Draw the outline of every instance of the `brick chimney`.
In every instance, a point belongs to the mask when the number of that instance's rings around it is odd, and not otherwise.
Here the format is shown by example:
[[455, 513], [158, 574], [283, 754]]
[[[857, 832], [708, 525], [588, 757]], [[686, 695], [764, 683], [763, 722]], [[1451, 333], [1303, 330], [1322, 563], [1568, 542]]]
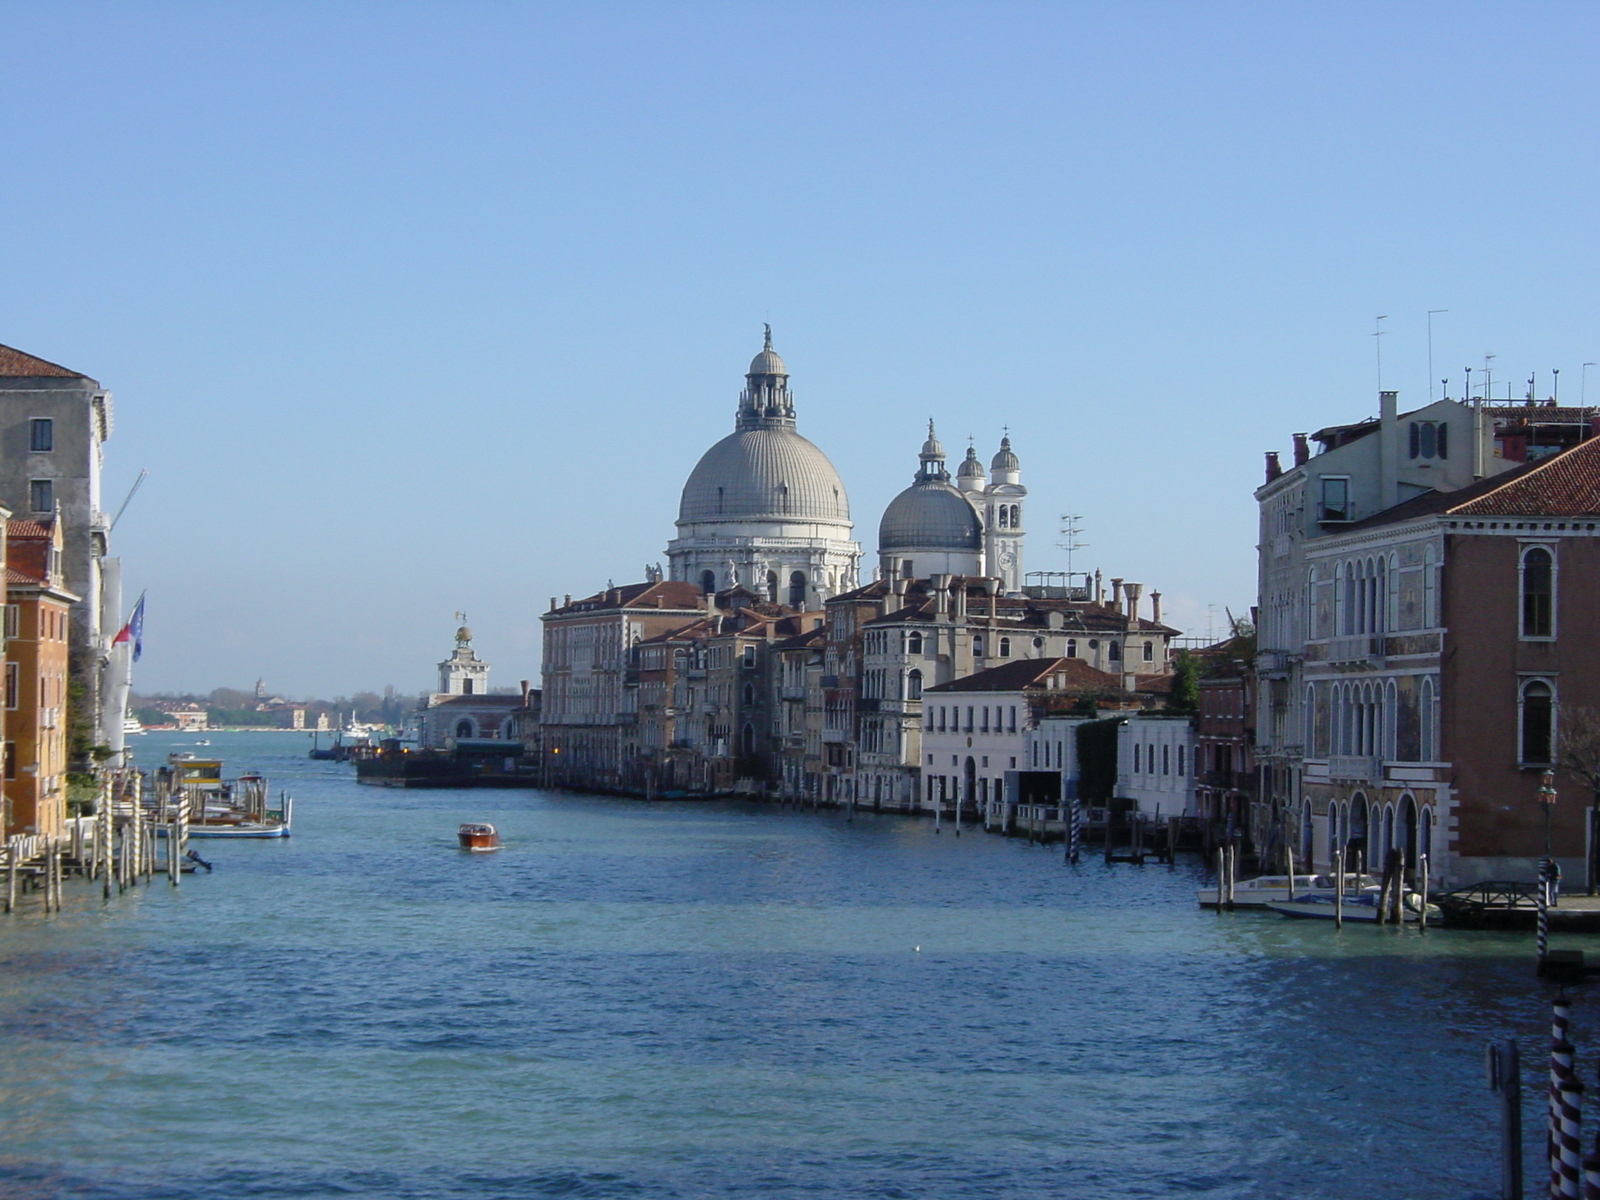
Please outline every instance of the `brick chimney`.
[[1127, 603], [1126, 608], [1127, 616], [1130, 622], [1138, 618], [1138, 603], [1143, 590], [1142, 583], [1127, 582], [1124, 586]]
[[1152, 605], [1152, 621], [1157, 624], [1161, 624], [1161, 593], [1158, 591], [1152, 591], [1151, 595]]
[[1294, 466], [1303, 466], [1309, 461], [1310, 455], [1308, 436], [1304, 433], [1294, 433], [1293, 437], [1294, 445]]
[[1266, 463], [1265, 476], [1266, 483], [1270, 483], [1279, 477], [1283, 472], [1277, 452], [1265, 452]]
[[1115, 577], [1111, 579], [1112, 587], [1112, 595], [1111, 606], [1114, 608], [1121, 608], [1122, 604], [1122, 593], [1123, 579]]

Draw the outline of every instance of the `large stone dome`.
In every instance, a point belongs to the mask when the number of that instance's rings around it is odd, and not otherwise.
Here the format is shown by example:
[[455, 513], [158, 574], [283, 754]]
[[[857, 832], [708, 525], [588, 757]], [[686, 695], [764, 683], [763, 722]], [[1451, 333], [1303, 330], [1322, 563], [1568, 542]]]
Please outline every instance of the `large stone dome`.
[[885, 510], [879, 529], [879, 549], [881, 554], [918, 550], [931, 551], [976, 551], [982, 547], [982, 527], [977, 513], [960, 492], [942, 480], [923, 478], [896, 496]]
[[746, 519], [818, 520], [843, 523], [850, 522], [846, 491], [836, 469], [819, 448], [788, 426], [741, 429], [717, 442], [705, 453], [691, 473], [681, 495], [679, 522], [709, 522]]

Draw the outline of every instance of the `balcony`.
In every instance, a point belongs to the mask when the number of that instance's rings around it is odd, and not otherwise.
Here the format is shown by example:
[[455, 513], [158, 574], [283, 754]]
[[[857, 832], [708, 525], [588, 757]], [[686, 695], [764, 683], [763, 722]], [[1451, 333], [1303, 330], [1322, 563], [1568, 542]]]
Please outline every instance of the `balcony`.
[[1383, 778], [1382, 760], [1375, 756], [1332, 755], [1328, 760], [1328, 773], [1330, 778], [1357, 783], [1375, 783]]

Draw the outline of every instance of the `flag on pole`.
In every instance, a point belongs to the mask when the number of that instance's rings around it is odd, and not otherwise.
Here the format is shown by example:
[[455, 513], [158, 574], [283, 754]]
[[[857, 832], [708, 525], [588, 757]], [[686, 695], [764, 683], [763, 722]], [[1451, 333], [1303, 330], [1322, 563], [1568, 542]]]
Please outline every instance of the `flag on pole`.
[[130, 618], [126, 624], [113, 640], [113, 646], [132, 642], [132, 661], [137, 662], [142, 655], [142, 635], [144, 619], [145, 597], [142, 593]]

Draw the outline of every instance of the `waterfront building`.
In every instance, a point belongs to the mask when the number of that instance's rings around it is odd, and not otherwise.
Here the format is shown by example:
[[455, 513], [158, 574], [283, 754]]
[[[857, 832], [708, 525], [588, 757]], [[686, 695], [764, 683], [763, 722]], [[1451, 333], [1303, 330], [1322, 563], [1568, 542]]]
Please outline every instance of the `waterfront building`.
[[[1076, 799], [1092, 807], [1136, 811], [1151, 818], [1202, 816], [1197, 802], [1195, 756], [1195, 723], [1189, 715], [1147, 711], [1123, 712], [1106, 708], [1102, 697], [1093, 715], [1054, 708], [1043, 711], [1024, 737], [1024, 779], [1013, 799], [1026, 798], [1045, 803]], [[1152, 708], [1166, 699], [1165, 680], [1152, 682], [1150, 690], [1126, 698], [1124, 707]]]
[[1194, 774], [1198, 815], [1209, 821], [1243, 830], [1254, 805], [1256, 793], [1255, 757], [1256, 685], [1253, 636], [1239, 636], [1199, 654], [1202, 676], [1198, 682], [1198, 711], [1195, 718]]
[[123, 711], [101, 713], [102, 676], [109, 656], [108, 639], [120, 629], [120, 585], [116, 560], [107, 558], [111, 523], [100, 496], [103, 446], [113, 432], [112, 394], [86, 375], [11, 347], [0, 345], [0, 504], [19, 517], [46, 523], [59, 516], [64, 588], [82, 599], [73, 605], [72, 674], [80, 698], [69, 717], [78, 727], [78, 770], [89, 770], [88, 748], [96, 743], [118, 749], [122, 744]]
[[[1268, 481], [1256, 493], [1262, 512], [1257, 743], [1259, 798], [1250, 826], [1257, 848], [1272, 858], [1287, 838], [1302, 859], [1324, 866], [1341, 846], [1377, 865], [1391, 848], [1404, 851], [1409, 863], [1428, 853], [1433, 878], [1452, 883], [1510, 875], [1528, 878], [1541, 848], [1537, 779], [1560, 752], [1558, 704], [1600, 705], [1585, 640], [1573, 636], [1581, 618], [1555, 590], [1557, 565], [1584, 580], [1592, 528], [1581, 518], [1600, 510], [1592, 467], [1597, 444], [1553, 405], [1488, 409], [1447, 400], [1401, 415], [1395, 393], [1384, 392], [1378, 419], [1319, 432], [1323, 452], [1311, 457], [1305, 437], [1297, 437], [1295, 466], [1283, 472], [1269, 456]], [[1557, 815], [1555, 850], [1570, 868], [1584, 866], [1586, 830], [1576, 815]], [[1524, 608], [1549, 616], [1529, 623]]]
[[1151, 594], [1149, 618], [1138, 615], [1143, 586], [1114, 579], [1112, 598], [1092, 599], [1090, 590], [1026, 586], [1020, 595], [1005, 594], [1001, 578], [935, 575], [929, 579], [884, 578], [829, 603], [829, 727], [838, 731], [837, 751], [824, 767], [833, 778], [823, 786], [825, 794], [883, 808], [913, 809], [925, 803], [922, 699], [927, 690], [1013, 661], [1068, 658], [1109, 679], [1108, 694], [1135, 690], [1137, 678], [1165, 676], [1171, 669], [1170, 644], [1178, 632], [1160, 622], [1160, 593]]
[[[1076, 657], [1026, 658], [981, 670], [966, 677], [925, 689], [922, 717], [922, 807], [928, 810], [956, 809], [982, 816], [1003, 799], [1007, 772], [1031, 770], [1038, 753], [1029, 746], [1029, 736], [1048, 715], [1087, 710], [1082, 719], [1104, 707], [1141, 709], [1165, 703], [1170, 683], [1169, 676], [1120, 676], [1097, 670]], [[1168, 776], [1142, 770], [1145, 751], [1135, 752], [1129, 742], [1128, 769], [1119, 770], [1119, 794], [1137, 800], [1142, 793], [1168, 795]], [[1156, 718], [1162, 731], [1158, 737], [1141, 725], [1139, 738], [1168, 747], [1166, 762], [1187, 764], [1187, 757], [1174, 759], [1173, 748], [1184, 743], [1177, 727], [1187, 728], [1187, 718]], [[1076, 759], [1068, 757], [1066, 769], [1074, 768]]]
[[670, 580], [689, 582], [707, 595], [743, 585], [772, 603], [783, 603], [795, 609], [816, 609], [824, 599], [856, 586], [861, 548], [853, 539], [848, 500], [842, 480], [826, 455], [797, 431], [795, 406], [786, 365], [773, 348], [769, 325], [763, 349], [752, 360], [738, 406], [734, 431], [707, 450], [691, 473], [682, 491], [676, 536], [667, 546]]
[[4, 834], [62, 835], [66, 815], [69, 730], [67, 718], [73, 608], [81, 598], [66, 587], [63, 522], [49, 515], [42, 520], [19, 518], [7, 520], [4, 551], [6, 563], [4, 765]]
[[438, 690], [425, 698], [418, 714], [418, 748], [433, 750], [454, 750], [466, 743], [481, 741], [518, 741], [516, 713], [526, 705], [527, 689], [494, 693], [489, 686], [490, 664], [479, 658], [472, 646], [472, 630], [464, 625], [456, 629], [454, 646], [450, 655], [438, 664]]
[[778, 795], [785, 800], [817, 802], [822, 795], [825, 777], [823, 674], [828, 640], [823, 617], [814, 622], [815, 627], [772, 644], [768, 685], [771, 690], [774, 719], [772, 733], [777, 767]]
[[612, 587], [574, 602], [569, 595], [559, 604], [553, 597], [543, 617], [542, 703], [543, 777], [550, 785], [615, 789], [623, 787], [624, 730], [632, 732], [637, 722], [638, 688], [628, 686], [636, 646], [702, 618], [706, 612], [704, 595], [695, 583], [657, 578], [640, 583]]

